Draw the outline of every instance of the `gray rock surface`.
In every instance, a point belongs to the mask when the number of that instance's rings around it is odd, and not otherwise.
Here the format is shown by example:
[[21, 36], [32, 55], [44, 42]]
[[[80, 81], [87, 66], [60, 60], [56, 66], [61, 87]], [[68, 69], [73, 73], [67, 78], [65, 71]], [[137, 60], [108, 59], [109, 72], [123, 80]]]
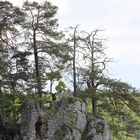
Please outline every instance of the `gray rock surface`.
[[56, 102], [52, 103], [51, 107], [53, 108], [49, 109], [48, 108], [40, 110], [37, 104], [33, 102], [29, 102], [25, 104], [22, 110], [21, 127], [21, 136], [22, 140], [111, 140], [111, 130], [110, 132], [109, 126], [105, 120], [94, 118], [88, 115], [87, 115], [85, 103], [81, 100], [77, 98], [68, 97], [66, 98], [62, 98], [60, 102]]
[[39, 113], [39, 109], [38, 104], [34, 103], [36, 102], [30, 101], [28, 102], [27, 102], [23, 105], [21, 115], [20, 131], [22, 139], [23, 140], [35, 140], [36, 136], [35, 124], [36, 124], [38, 117]]
[[112, 134], [109, 127], [108, 123], [104, 120], [103, 119], [99, 119], [91, 117], [88, 117], [87, 120], [87, 126], [86, 139], [89, 140], [111, 140], [112, 138]]
[[[69, 99], [67, 99], [63, 98], [59, 104], [60, 105], [56, 107], [52, 110], [56, 110], [56, 112], [51, 118], [50, 117], [46, 123], [46, 120], [44, 116], [44, 118], [42, 127], [42, 131], [43, 137], [42, 135], [43, 140], [80, 140], [81, 138], [81, 134], [84, 130], [86, 126], [87, 123], [86, 118], [86, 108], [84, 102], [80, 101], [82, 100], [69, 101]], [[47, 133], [45, 133], [45, 130], [47, 130]], [[71, 100], [73, 100], [72, 98]]]

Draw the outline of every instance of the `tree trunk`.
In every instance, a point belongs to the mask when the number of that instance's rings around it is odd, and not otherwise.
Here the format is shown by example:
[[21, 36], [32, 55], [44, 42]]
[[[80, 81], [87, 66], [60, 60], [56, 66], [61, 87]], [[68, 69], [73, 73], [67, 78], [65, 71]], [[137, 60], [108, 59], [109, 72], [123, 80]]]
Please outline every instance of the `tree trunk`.
[[74, 48], [73, 57], [73, 85], [74, 91], [74, 95], [76, 95], [77, 89], [76, 76], [76, 39], [75, 34], [76, 36], [76, 30], [78, 26], [76, 26], [74, 30], [74, 43], [73, 48], [74, 46], [73, 50]]
[[92, 103], [92, 112], [95, 116], [96, 115], [96, 111], [97, 113], [96, 109], [97, 111], [96, 106], [96, 92], [93, 90]]
[[51, 92], [52, 97], [52, 101], [55, 101], [56, 100], [56, 96], [54, 92], [54, 94], [52, 93]]
[[37, 85], [36, 89], [37, 87], [37, 92], [40, 97], [42, 96], [42, 93], [41, 82], [39, 68], [39, 61], [37, 49], [36, 38], [36, 31], [34, 28], [33, 35], [33, 41], [34, 55], [35, 63], [35, 67], [36, 79]]
[[76, 95], [77, 88], [76, 81], [76, 73], [75, 60], [75, 53], [76, 49], [75, 46], [75, 42], [74, 44], [74, 50], [73, 63], [73, 80], [75, 81], [73, 81], [74, 95]]
[[95, 70], [94, 66], [95, 68], [94, 61], [94, 37], [93, 35], [92, 45], [91, 43], [92, 55], [91, 53], [92, 57], [91, 55], [92, 59], [91, 57], [92, 64], [91, 77], [92, 91], [93, 89], [92, 96], [92, 112], [95, 116], [96, 112], [96, 93], [95, 80], [95, 72], [94, 68]]
[[2, 131], [5, 125], [4, 116], [0, 107], [0, 131]]

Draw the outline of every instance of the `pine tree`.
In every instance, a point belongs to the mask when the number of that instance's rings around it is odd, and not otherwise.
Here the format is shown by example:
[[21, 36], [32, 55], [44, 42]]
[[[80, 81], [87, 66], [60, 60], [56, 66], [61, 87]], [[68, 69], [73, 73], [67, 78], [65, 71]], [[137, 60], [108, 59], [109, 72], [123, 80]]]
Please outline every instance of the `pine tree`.
[[[15, 86], [13, 87], [13, 83], [11, 81], [13, 80], [11, 76], [14, 72], [14, 70], [13, 68], [15, 64], [13, 60], [12, 62], [12, 57], [14, 54], [17, 47], [16, 40], [19, 34], [17, 26], [23, 19], [23, 14], [18, 7], [12, 5], [10, 2], [6, 1], [0, 1], [0, 101], [1, 99], [0, 106], [1, 110], [0, 112], [1, 120], [5, 120], [4, 117], [6, 115], [2, 115], [5, 113], [4, 109], [5, 111], [4, 105], [3, 107], [5, 101], [3, 99], [5, 95], [6, 97], [6, 93], [11, 93], [15, 88]], [[14, 85], [16, 85], [16, 83], [14, 83]], [[2, 125], [2, 122], [1, 123]], [[3, 123], [4, 125], [4, 122]]]
[[44, 74], [47, 68], [43, 67], [49, 65], [53, 59], [53, 64], [57, 63], [65, 62], [67, 58], [68, 54], [67, 49], [67, 44], [61, 41], [63, 36], [62, 32], [57, 31], [58, 26], [57, 19], [55, 18], [57, 11], [58, 8], [47, 1], [41, 4], [36, 2], [31, 2], [26, 1], [23, 5], [23, 10], [25, 14], [25, 20], [22, 24], [22, 28], [25, 29], [25, 41], [27, 46], [28, 44], [28, 50], [29, 50], [33, 53], [34, 57], [35, 69], [35, 77], [36, 89], [39, 96], [43, 95], [42, 94]]

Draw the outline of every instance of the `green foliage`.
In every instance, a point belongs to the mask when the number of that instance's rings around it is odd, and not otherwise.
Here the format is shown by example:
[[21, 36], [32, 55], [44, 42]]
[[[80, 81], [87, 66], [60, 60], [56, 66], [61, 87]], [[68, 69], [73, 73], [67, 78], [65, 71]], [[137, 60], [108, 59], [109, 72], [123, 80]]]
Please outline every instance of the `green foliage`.
[[62, 93], [62, 92], [66, 91], [66, 86], [64, 82], [63, 81], [59, 81], [57, 86], [55, 88], [58, 93]]
[[57, 71], [53, 71], [46, 74], [47, 79], [50, 80], [55, 80], [56, 78], [57, 82], [60, 78], [62, 78], [59, 70], [55, 70]]
[[24, 96], [22, 94], [16, 93], [10, 93], [12, 94], [7, 94], [1, 97], [0, 98], [3, 110], [5, 113], [5, 118], [7, 123], [14, 123], [18, 121], [20, 117], [20, 113], [21, 105], [23, 102]]
[[6, 94], [2, 96], [0, 96], [0, 102], [2, 106], [1, 107], [5, 110], [3, 110], [5, 113], [5, 118], [7, 123], [16, 123], [20, 118], [21, 108], [24, 102], [31, 101], [29, 100], [34, 100], [40, 104], [40, 102], [42, 106], [45, 104], [50, 103], [52, 101], [51, 97], [52, 96], [48, 94], [44, 94], [40, 99], [39, 96], [37, 94], [31, 93], [26, 94], [16, 93], [9, 93], [11, 94]]
[[[103, 78], [105, 79], [102, 79], [102, 86], [96, 90], [96, 100], [97, 110], [96, 117], [99, 118], [105, 118], [109, 123], [110, 124], [113, 135], [114, 140], [124, 139], [128, 139], [133, 140], [136, 138], [136, 132], [139, 131], [140, 125], [140, 117], [139, 113], [140, 111], [138, 106], [140, 106], [140, 95], [139, 91], [134, 88], [127, 83], [121, 82], [122, 81], [107, 78]], [[92, 88], [93, 87], [80, 91], [77, 93], [77, 97], [78, 97], [85, 101], [86, 103], [88, 113], [92, 114]]]
[[86, 99], [86, 104], [88, 113], [92, 113], [92, 100], [89, 98]]
[[[135, 133], [138, 129], [139, 130], [140, 125], [140, 121], [139, 110], [138, 106], [140, 106], [140, 102], [139, 98], [140, 96], [139, 92], [134, 92], [134, 88], [129, 85], [126, 83], [121, 82], [113, 80], [107, 80], [109, 81], [104, 88], [104, 89], [98, 91], [97, 94], [96, 98], [97, 100], [97, 116], [99, 117], [103, 117], [109, 122], [111, 129], [113, 133], [113, 136], [115, 140], [120, 139], [129, 139], [134, 140], [136, 136]], [[92, 102], [90, 98], [86, 98], [85, 96], [86, 100], [87, 108], [89, 113], [91, 113], [92, 110], [91, 109]], [[88, 90], [85, 91], [88, 92]], [[90, 94], [90, 89], [89, 92]]]

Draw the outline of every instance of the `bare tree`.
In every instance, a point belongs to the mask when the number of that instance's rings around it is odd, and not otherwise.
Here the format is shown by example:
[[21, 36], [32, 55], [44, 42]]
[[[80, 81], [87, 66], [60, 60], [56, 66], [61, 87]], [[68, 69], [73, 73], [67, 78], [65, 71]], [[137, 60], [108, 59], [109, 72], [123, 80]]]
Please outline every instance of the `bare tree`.
[[77, 71], [80, 66], [78, 60], [79, 62], [79, 55], [81, 52], [80, 53], [81, 47], [81, 45], [80, 47], [82, 40], [81, 33], [78, 29], [79, 25], [74, 26], [76, 27], [70, 27], [70, 32], [72, 32], [69, 36], [68, 42], [69, 42], [71, 47], [70, 54], [72, 58], [72, 59], [71, 63], [72, 61], [71, 67], [72, 65], [72, 75], [73, 79], [72, 77], [73, 81], [73, 92], [75, 96], [77, 93], [78, 88], [77, 81], [77, 73], [78, 75]]
[[107, 63], [111, 61], [111, 59], [107, 57], [104, 51], [105, 49], [103, 45], [102, 44], [102, 39], [97, 38], [97, 34], [99, 31], [100, 30], [95, 30], [90, 33], [86, 33], [85, 41], [86, 47], [84, 47], [85, 52], [83, 57], [84, 57], [85, 62], [88, 66], [86, 73], [87, 81], [86, 80], [88, 88], [90, 88], [92, 91], [92, 98], [91, 96], [92, 102], [92, 106], [93, 114], [96, 114], [96, 103], [97, 99], [96, 95], [98, 87], [102, 84], [104, 79], [104, 75], [103, 71], [106, 69]]

